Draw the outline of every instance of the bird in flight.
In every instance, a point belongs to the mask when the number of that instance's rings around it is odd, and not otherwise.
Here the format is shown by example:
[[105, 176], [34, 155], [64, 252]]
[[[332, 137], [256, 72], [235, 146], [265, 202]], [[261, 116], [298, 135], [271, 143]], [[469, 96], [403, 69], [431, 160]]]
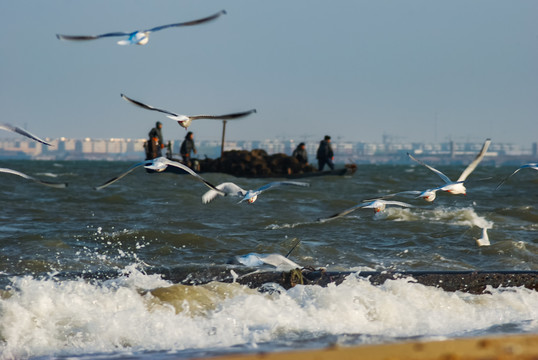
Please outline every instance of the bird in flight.
[[225, 120], [236, 119], [244, 117], [256, 112], [256, 109], [223, 115], [198, 115], [190, 116], [178, 114], [164, 110], [160, 109], [154, 107], [132, 99], [128, 97], [121, 93], [121, 97], [125, 100], [133, 104], [148, 110], [151, 110], [167, 114], [166, 116], [171, 119], [177, 121], [180, 126], [186, 129], [190, 126], [193, 120], [203, 119], [220, 120]]
[[228, 182], [223, 183], [216, 186], [216, 190], [212, 189], [203, 194], [202, 201], [205, 204], [209, 203], [219, 195], [224, 196], [233, 196], [242, 198], [239, 203], [246, 201], [251, 204], [255, 202], [260, 194], [275, 187], [288, 186], [298, 186], [307, 187], [311, 185], [303, 182], [289, 181], [283, 181], [279, 182], [271, 182], [255, 190], [245, 190], [234, 183]]
[[361, 203], [345, 210], [344, 210], [326, 218], [322, 218], [318, 219], [318, 222], [327, 222], [346, 215], [358, 209], [363, 208], [373, 208], [375, 213], [379, 212], [384, 211], [387, 205], [391, 206], [408, 207], [414, 207], [407, 203], [402, 202], [398, 201], [389, 201], [381, 199], [376, 199], [371, 201]]
[[521, 170], [527, 168], [538, 170], [538, 163], [529, 163], [521, 166], [517, 169], [511, 174], [507, 177], [502, 180], [497, 186], [495, 190], [497, 190], [511, 177]]
[[7, 173], [19, 176], [24, 178], [38, 183], [47, 186], [55, 188], [64, 188], [68, 186], [68, 184], [66, 183], [59, 183], [44, 181], [33, 177], [13, 169], [5, 168], [0, 168], [0, 173]]
[[19, 127], [15, 126], [5, 123], [1, 124], [0, 125], [0, 129], [17, 133], [27, 137], [41, 143], [46, 145], [51, 146], [51, 144], [42, 139], [23, 129]]
[[95, 190], [100, 190], [110, 185], [119, 180], [130, 173], [137, 168], [143, 166], [147, 169], [150, 169], [159, 172], [165, 171], [168, 166], [173, 166], [181, 169], [193, 176], [199, 181], [203, 183], [215, 192], [220, 193], [222, 192], [214, 186], [187, 166], [181, 163], [174, 161], [168, 159], [164, 157], [159, 157], [154, 159], [141, 162], [133, 165], [128, 170], [117, 176], [96, 187], [95, 186]]
[[410, 158], [415, 161], [429, 169], [438, 175], [446, 184], [430, 191], [437, 191], [439, 190], [448, 192], [452, 194], [466, 194], [466, 189], [464, 184], [468, 176], [474, 171], [477, 166], [482, 160], [486, 153], [491, 141], [490, 139], [486, 139], [480, 151], [475, 158], [467, 167], [461, 174], [456, 181], [452, 181], [450, 178], [440, 171], [436, 169], [413, 157], [411, 154], [407, 153]]
[[65, 35], [57, 34], [56, 37], [61, 40], [83, 41], [92, 40], [109, 37], [123, 37], [127, 36], [129, 38], [116, 42], [120, 45], [144, 45], [148, 43], [150, 34], [157, 31], [169, 28], [197, 25], [214, 20], [227, 12], [224, 10], [210, 16], [195, 20], [179, 23], [177, 23], [159, 26], [144, 30], [137, 30], [129, 32], [114, 32], [97, 35]]
[[476, 242], [478, 246], [490, 246], [490, 242], [486, 227], [482, 228], [482, 237], [478, 239], [475, 239]]

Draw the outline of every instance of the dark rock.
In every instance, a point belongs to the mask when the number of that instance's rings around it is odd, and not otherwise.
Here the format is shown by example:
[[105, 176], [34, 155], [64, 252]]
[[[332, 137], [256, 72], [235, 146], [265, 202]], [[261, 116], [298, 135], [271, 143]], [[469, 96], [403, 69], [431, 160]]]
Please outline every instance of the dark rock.
[[257, 177], [274, 177], [308, 173], [316, 171], [314, 167], [310, 165], [301, 164], [297, 159], [282, 153], [268, 155], [266, 151], [261, 149], [255, 149], [249, 152], [245, 150], [233, 150], [224, 152], [222, 158], [214, 159], [207, 158], [200, 161], [200, 172], [221, 172], [236, 176]]

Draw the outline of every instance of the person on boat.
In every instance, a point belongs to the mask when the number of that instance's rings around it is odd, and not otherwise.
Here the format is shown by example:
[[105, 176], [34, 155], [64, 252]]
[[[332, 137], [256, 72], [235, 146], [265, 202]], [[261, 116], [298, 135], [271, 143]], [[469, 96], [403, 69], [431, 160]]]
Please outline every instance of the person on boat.
[[164, 143], [162, 133], [162, 123], [157, 121], [155, 127], [150, 130], [149, 134], [149, 139], [146, 146], [146, 160], [150, 160], [162, 156], [162, 150], [164, 147]]
[[180, 151], [183, 161], [187, 166], [192, 167], [191, 154], [192, 151], [195, 155], [197, 152], [193, 138], [193, 133], [189, 131], [186, 135], [184, 140], [181, 145]]
[[317, 155], [316, 157], [318, 161], [318, 167], [319, 171], [322, 171], [326, 163], [332, 171], [334, 169], [334, 165], [333, 161], [334, 157], [334, 153], [331, 146], [331, 137], [327, 134], [322, 141], [321, 140], [317, 151]]
[[301, 142], [292, 153], [292, 157], [296, 158], [299, 162], [300, 163], [305, 165], [308, 164], [308, 158], [307, 153], [304, 142]]

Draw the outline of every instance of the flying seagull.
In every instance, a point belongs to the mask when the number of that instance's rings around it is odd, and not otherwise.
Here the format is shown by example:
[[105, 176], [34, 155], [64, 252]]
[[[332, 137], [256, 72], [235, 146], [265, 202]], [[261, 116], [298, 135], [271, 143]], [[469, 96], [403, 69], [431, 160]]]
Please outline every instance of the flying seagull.
[[[437, 191], [441, 190], [446, 186], [444, 185], [439, 187], [430, 189], [422, 190], [416, 190], [404, 191], [392, 194], [382, 196], [380, 199], [384, 199], [400, 195], [416, 195], [415, 199], [416, 198], [421, 198], [426, 201], [428, 202], [432, 202], [436, 199], [436, 195]], [[461, 181], [459, 182], [454, 182], [457, 183], [462, 183], [465, 181]], [[364, 200], [367, 201], [369, 200]]]
[[476, 242], [478, 246], [490, 246], [490, 242], [489, 237], [487, 232], [487, 228], [483, 227], [485, 228], [482, 228], [482, 237], [478, 239], [475, 239]]
[[93, 40], [108, 37], [113, 37], [128, 36], [128, 39], [118, 41], [117, 44], [122, 45], [144, 45], [148, 43], [150, 33], [161, 30], [174, 27], [178, 27], [196, 25], [208, 22], [216, 19], [227, 12], [223, 10], [215, 14], [204, 18], [191, 21], [160, 26], [145, 30], [137, 30], [130, 32], [114, 32], [97, 35], [84, 35], [78, 36], [57, 34], [56, 37], [61, 40], [71, 40], [78, 41]]
[[132, 99], [128, 97], [121, 93], [121, 97], [127, 101], [132, 103], [138, 106], [146, 109], [160, 112], [166, 114], [167, 117], [178, 122], [179, 125], [186, 129], [190, 126], [193, 120], [203, 119], [222, 120], [238, 119], [239, 118], [244, 117], [253, 113], [256, 113], [256, 109], [254, 109], [242, 112], [234, 113], [223, 115], [198, 115], [190, 116], [178, 114], [164, 110], [153, 107]]
[[136, 164], [132, 166], [125, 172], [107, 181], [101, 185], [95, 187], [95, 190], [100, 190], [106, 187], [119, 180], [130, 173], [138, 167], [143, 166], [147, 169], [150, 169], [155, 171], [160, 172], [164, 171], [168, 166], [173, 166], [181, 169], [193, 176], [199, 181], [203, 183], [211, 189], [219, 194], [223, 193], [213, 185], [206, 180], [184, 164], [174, 161], [169, 160], [164, 157], [159, 157], [152, 160], [147, 160]]
[[451, 181], [450, 178], [440, 171], [413, 157], [411, 154], [407, 153], [410, 158], [415, 161], [429, 169], [438, 175], [446, 184], [435, 189], [440, 190], [448, 192], [452, 194], [466, 194], [466, 189], [464, 183], [469, 175], [471, 174], [484, 157], [491, 142], [491, 139], [486, 139], [480, 151], [473, 161], [468, 165], [466, 169], [462, 172], [457, 181]]
[[4, 124], [0, 124], [0, 129], [17, 133], [32, 139], [46, 145], [51, 146], [51, 144], [34, 135], [27, 131], [19, 127], [8, 124], [6, 123], [2, 123]]
[[297, 268], [302, 269], [303, 267], [297, 264], [291, 260], [284, 256], [276, 253], [270, 254], [266, 254], [251, 253], [244, 255], [240, 256], [236, 256], [234, 260], [243, 265], [251, 267], [255, 267], [260, 266], [265, 264], [274, 266], [277, 270], [284, 271], [289, 271]]
[[497, 190], [511, 177], [521, 170], [526, 168], [530, 168], [536, 170], [538, 170], [538, 163], [529, 163], [523, 165], [517, 169], [511, 174], [507, 177], [502, 180], [497, 186], [495, 190]]
[[258, 196], [265, 191], [276, 187], [292, 185], [293, 186], [299, 186], [306, 187], [310, 186], [308, 183], [292, 181], [283, 181], [279, 182], [271, 182], [255, 190], [245, 190], [234, 183], [228, 182], [223, 183], [216, 186], [216, 190], [212, 189], [203, 194], [202, 201], [205, 205], [215, 199], [217, 195], [226, 196], [234, 196], [243, 198], [239, 202], [247, 201], [248, 203], [252, 203], [256, 201]]
[[346, 215], [358, 209], [363, 208], [373, 208], [375, 213], [379, 212], [384, 211], [387, 205], [391, 206], [408, 207], [414, 207], [407, 203], [402, 202], [398, 201], [390, 201], [379, 199], [374, 199], [376, 200], [361, 203], [352, 207], [335, 214], [326, 218], [322, 218], [318, 219], [318, 222], [326, 222]]
[[41, 184], [44, 185], [55, 188], [64, 188], [68, 186], [68, 184], [66, 183], [57, 183], [45, 181], [41, 180], [12, 169], [6, 168], [0, 168], [0, 172], [5, 173], [7, 173], [19, 176], [24, 178]]

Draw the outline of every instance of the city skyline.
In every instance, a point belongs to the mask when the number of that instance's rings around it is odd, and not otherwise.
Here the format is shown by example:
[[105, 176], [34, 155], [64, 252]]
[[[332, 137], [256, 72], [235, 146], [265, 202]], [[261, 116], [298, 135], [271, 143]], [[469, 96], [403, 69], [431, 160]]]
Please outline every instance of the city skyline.
[[[538, 56], [536, 15], [538, 3], [528, 0], [512, 3], [498, 1], [452, 2], [448, 3], [437, 1], [391, 2], [344, 1], [336, 5], [321, 1], [274, 2], [266, 3], [243, 1], [157, 1], [150, 6], [142, 1], [114, 1], [75, 2], [30, 0], [23, 2], [1, 2], [0, 15], [5, 33], [0, 60], [0, 121], [22, 126], [44, 138], [144, 138], [157, 120], [164, 124], [165, 138], [182, 138], [186, 131], [162, 115], [132, 106], [119, 98], [121, 93], [156, 107], [184, 114], [222, 114], [256, 108], [258, 113], [246, 119], [227, 122], [227, 138], [256, 140], [262, 138], [321, 139], [324, 134], [346, 141], [380, 141], [386, 135], [408, 142], [479, 141], [487, 137], [503, 143], [532, 144], [536, 138], [538, 106]], [[96, 34], [111, 31], [125, 31], [200, 18], [223, 10], [228, 12], [215, 21], [203, 25], [166, 30], [153, 35], [145, 46], [118, 46], [113, 38], [85, 42], [59, 41], [55, 34]], [[222, 128], [221, 122], [202, 120], [189, 127], [199, 140], [220, 140]]]
[[[64, 138], [47, 140], [51, 143], [50, 147], [26, 138], [0, 140], [0, 159], [56, 160], [142, 160], [145, 155], [145, 139], [122, 139], [118, 138], [106, 139], [72, 139]], [[353, 162], [358, 163], [404, 163], [409, 161], [407, 153], [426, 157], [434, 163], [461, 163], [462, 159], [473, 158], [482, 146], [482, 142], [457, 142], [453, 141], [434, 143], [400, 142], [361, 142], [337, 141], [332, 143], [336, 162], [343, 163]], [[493, 142], [489, 148], [485, 161], [495, 165], [516, 164], [535, 161], [538, 156], [538, 141], [526, 147], [514, 144]], [[262, 149], [270, 155], [280, 153], [290, 155], [300, 142], [293, 140], [266, 139], [257, 141], [243, 140], [225, 141], [224, 151]], [[197, 142], [198, 158], [219, 158], [221, 153], [221, 142], [216, 140], [203, 140]], [[179, 157], [179, 150], [182, 140], [176, 139], [166, 143], [166, 156]], [[315, 162], [318, 141], [306, 141], [306, 148], [310, 162]]]

